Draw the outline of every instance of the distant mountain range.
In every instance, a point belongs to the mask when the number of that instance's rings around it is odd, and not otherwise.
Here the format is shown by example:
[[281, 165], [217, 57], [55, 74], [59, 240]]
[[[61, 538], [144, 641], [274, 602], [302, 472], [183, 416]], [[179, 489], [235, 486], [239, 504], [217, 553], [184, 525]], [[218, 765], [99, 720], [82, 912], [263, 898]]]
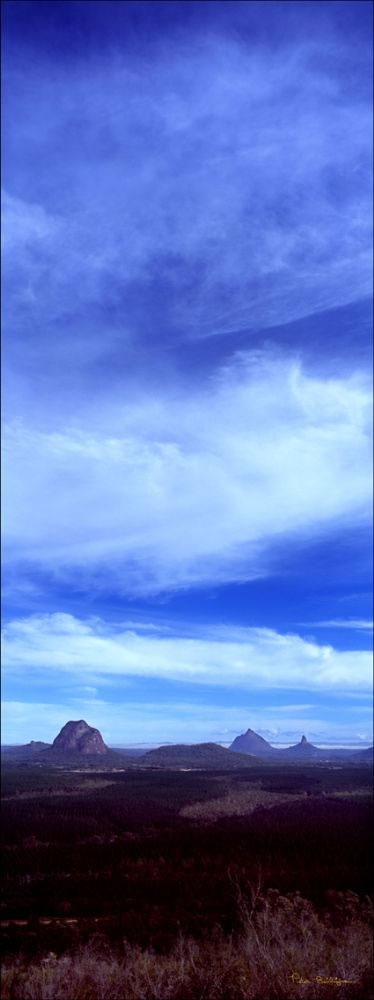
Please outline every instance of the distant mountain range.
[[237, 737], [230, 746], [230, 751], [254, 754], [261, 757], [274, 758], [280, 754], [294, 758], [299, 756], [305, 759], [318, 755], [321, 752], [303, 736], [298, 744], [287, 748], [277, 749], [273, 748], [268, 741], [249, 728], [245, 733]]
[[228, 749], [211, 742], [188, 745], [181, 744], [161, 746], [141, 753], [109, 748], [104, 742], [99, 730], [89, 726], [84, 720], [68, 721], [51, 744], [33, 740], [24, 746], [2, 747], [3, 756], [14, 763], [54, 764], [58, 766], [90, 766], [119, 767], [131, 764], [141, 766], [195, 769], [231, 769], [269, 763], [300, 762], [304, 763], [338, 761], [369, 764], [373, 762], [373, 746], [356, 751], [335, 748], [323, 749], [315, 746], [303, 735], [299, 743], [287, 748], [277, 749], [257, 733], [250, 729], [236, 738]]
[[373, 759], [373, 746], [357, 751], [340, 748], [318, 748], [307, 740], [304, 734], [298, 744], [285, 748], [275, 748], [267, 741], [249, 728], [245, 733], [237, 736], [229, 748], [231, 752], [255, 755], [263, 759], [274, 761], [279, 761], [283, 759], [305, 761], [309, 760], [324, 761], [340, 759], [355, 760], [370, 763]]

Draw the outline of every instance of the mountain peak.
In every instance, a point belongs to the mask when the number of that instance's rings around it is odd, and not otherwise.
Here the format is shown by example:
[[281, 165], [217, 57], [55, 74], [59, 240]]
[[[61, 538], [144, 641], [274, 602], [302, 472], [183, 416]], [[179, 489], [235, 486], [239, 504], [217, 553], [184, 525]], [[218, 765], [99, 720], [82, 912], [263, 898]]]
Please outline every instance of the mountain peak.
[[69, 720], [63, 727], [53, 742], [53, 749], [64, 751], [72, 751], [76, 753], [86, 754], [104, 754], [108, 752], [108, 748], [105, 744], [99, 730], [89, 726], [84, 720]]
[[301, 751], [302, 755], [314, 755], [319, 753], [318, 748], [311, 744], [304, 735], [303, 735], [300, 741], [296, 744], [281, 752], [288, 754], [296, 754]]
[[261, 756], [271, 754], [275, 752], [269, 743], [262, 737], [250, 728], [245, 733], [240, 735], [234, 740], [229, 749], [235, 752], [257, 755]]

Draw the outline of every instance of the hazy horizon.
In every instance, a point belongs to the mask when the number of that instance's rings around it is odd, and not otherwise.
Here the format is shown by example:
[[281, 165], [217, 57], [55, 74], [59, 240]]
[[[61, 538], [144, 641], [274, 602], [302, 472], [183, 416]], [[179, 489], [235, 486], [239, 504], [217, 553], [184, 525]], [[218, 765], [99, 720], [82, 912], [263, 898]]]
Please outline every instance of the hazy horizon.
[[[168, 742], [160, 744], [156, 742], [151, 743], [146, 742], [142, 743], [123, 744], [117, 743], [107, 743], [108, 749], [127, 750], [142, 748], [144, 750], [156, 748], [160, 746], [173, 746], [178, 744]], [[337, 743], [330, 743], [318, 744], [318, 749], [362, 749], [371, 746], [368, 740], [360, 741], [349, 741]], [[290, 741], [280, 743], [272, 741], [271, 746], [277, 749], [287, 748], [293, 745]], [[227, 748], [231, 745], [231, 741], [219, 741], [216, 745]], [[8, 743], [2, 742], [0, 746], [20, 746], [25, 745], [20, 743]], [[178, 745], [194, 746], [196, 743], [184, 742]]]
[[[338, 742], [332, 741], [321, 743], [319, 734], [305, 734], [297, 730], [288, 734], [288, 740], [284, 741], [275, 740], [271, 733], [266, 729], [259, 729], [257, 735], [262, 736], [273, 748], [286, 748], [293, 745], [301, 740], [302, 735], [306, 735], [307, 741], [313, 743], [315, 739], [319, 749], [358, 748], [364, 748], [372, 745], [372, 741], [368, 740], [363, 736], [352, 739], [342, 740]], [[185, 745], [196, 745], [197, 742], [213, 742], [211, 741], [185, 741], [174, 741], [150, 742], [148, 741], [127, 743], [121, 742], [114, 743], [110, 741], [110, 737], [106, 737], [104, 741], [110, 749], [150, 749], [161, 745], [172, 746], [178, 743]], [[233, 731], [231, 739], [223, 740], [216, 740], [217, 745], [224, 747], [230, 747], [236, 736], [242, 735]], [[23, 745], [17, 742], [7, 744], [3, 740], [1, 746], [14, 746]], [[30, 738], [27, 742], [38, 741], [35, 737]], [[66, 720], [69, 721], [79, 721], [77, 720]]]
[[313, 742], [370, 742], [372, 730], [372, 417], [372, 168], [371, 5], [360, 0], [166, 2], [4, 0], [2, 7], [3, 35], [3, 737], [5, 742], [52, 741], [67, 719], [83, 717], [111, 743], [229, 741], [249, 727], [281, 744], [300, 731]]

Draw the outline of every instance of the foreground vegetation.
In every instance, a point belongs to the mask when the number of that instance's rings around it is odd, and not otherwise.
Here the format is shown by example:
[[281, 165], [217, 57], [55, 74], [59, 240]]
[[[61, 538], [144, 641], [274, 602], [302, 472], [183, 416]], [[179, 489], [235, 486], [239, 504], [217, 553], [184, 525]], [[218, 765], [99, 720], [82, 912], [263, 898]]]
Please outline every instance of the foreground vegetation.
[[181, 935], [173, 947], [166, 955], [125, 942], [115, 950], [99, 935], [88, 945], [73, 953], [57, 956], [52, 952], [40, 962], [29, 965], [21, 961], [5, 964], [2, 973], [2, 1000], [203, 1000], [290, 1000], [301, 995], [323, 999], [339, 988], [338, 996], [356, 1000], [371, 999], [372, 909], [369, 900], [362, 902], [352, 893], [336, 895], [330, 902], [332, 908], [321, 917], [309, 902], [297, 894], [283, 896], [273, 889], [263, 894], [258, 887], [245, 894], [237, 885], [239, 928], [235, 935], [225, 935], [220, 927], [215, 928], [201, 942]]

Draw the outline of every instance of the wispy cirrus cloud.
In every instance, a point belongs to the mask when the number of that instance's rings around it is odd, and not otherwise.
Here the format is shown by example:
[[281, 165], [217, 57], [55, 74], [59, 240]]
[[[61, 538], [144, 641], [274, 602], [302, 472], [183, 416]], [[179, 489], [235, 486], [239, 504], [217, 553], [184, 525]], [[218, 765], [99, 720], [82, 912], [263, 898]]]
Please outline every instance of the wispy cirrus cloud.
[[347, 619], [333, 619], [308, 623], [310, 625], [317, 628], [336, 629], [346, 629], [354, 631], [367, 632], [373, 632], [373, 621], [371, 620], [349, 618]]
[[[9, 110], [17, 119], [16, 148], [27, 145], [36, 167], [22, 197], [7, 193], [5, 221], [13, 232], [28, 232], [27, 242], [9, 262], [20, 337], [24, 320], [22, 289], [29, 288], [29, 321], [38, 325], [44, 353], [63, 352], [64, 338], [44, 338], [40, 325], [58, 322], [75, 326], [69, 347], [83, 339], [89, 362], [88, 340], [83, 321], [89, 309], [91, 351], [104, 350], [103, 322], [107, 355], [118, 341], [153, 335], [146, 316], [150, 309], [178, 338], [211, 336], [231, 329], [267, 327], [363, 297], [371, 293], [371, 195], [370, 106], [364, 94], [349, 91], [341, 68], [351, 57], [350, 46], [328, 34], [325, 39], [291, 42], [277, 51], [216, 35], [191, 36], [188, 52], [177, 41], [167, 60], [156, 48], [151, 66], [135, 51], [104, 66], [99, 58], [89, 71], [77, 61], [66, 76], [65, 66], [55, 65], [52, 81], [48, 60], [33, 66], [33, 92], [9, 92]], [[95, 335], [99, 307], [100, 337]], [[139, 295], [148, 308], [139, 309]], [[38, 115], [33, 114], [37, 95]]]
[[[6, 191], [2, 191], [2, 216], [3, 249], [5, 258], [14, 251], [17, 255], [31, 251], [38, 245], [50, 245], [59, 234], [59, 220], [52, 216], [39, 204], [27, 202], [20, 198], [12, 196]], [[30, 256], [30, 267], [32, 262]]]
[[269, 544], [282, 537], [309, 536], [332, 523], [370, 520], [370, 387], [363, 376], [324, 380], [310, 377], [296, 364], [244, 354], [237, 365], [226, 367], [202, 390], [174, 400], [160, 396], [100, 412], [98, 424], [44, 431], [15, 424], [8, 431], [9, 467], [5, 479], [5, 540], [12, 548], [12, 563], [33, 563], [58, 576], [72, 573], [88, 580], [104, 570], [107, 585], [115, 584], [122, 592], [150, 593], [204, 583], [256, 578], [269, 572]]

